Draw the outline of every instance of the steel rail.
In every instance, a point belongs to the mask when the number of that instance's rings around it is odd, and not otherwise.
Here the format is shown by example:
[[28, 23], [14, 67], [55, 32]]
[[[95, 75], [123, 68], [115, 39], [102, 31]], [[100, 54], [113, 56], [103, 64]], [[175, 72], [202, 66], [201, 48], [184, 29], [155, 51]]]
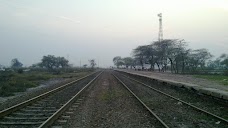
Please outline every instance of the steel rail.
[[59, 116], [71, 106], [79, 95], [90, 85], [91, 85], [91, 83], [95, 81], [103, 72], [103, 71], [100, 73], [92, 80], [84, 87], [74, 96], [66, 103], [51, 116], [37, 128], [45, 128], [49, 126], [54, 123], [55, 120], [58, 119]]
[[146, 109], [146, 110], [150, 112], [150, 114], [152, 114], [165, 128], [169, 128], [167, 124], [165, 123], [163, 122], [165, 121], [162, 121], [149, 107], [135, 94], [134, 93], [134, 92], [129, 89], [126, 84], [121, 81], [116, 75], [112, 74], [127, 90], [142, 104]]
[[195, 109], [199, 111], [207, 114], [224, 122], [228, 124], [228, 120], [225, 119], [219, 116], [209, 112], [193, 105], [177, 98], [166, 93], [152, 87], [144, 83], [134, 79], [122, 74], [123, 76], [128, 78], [129, 79], [141, 84], [155, 91], [164, 95], [180, 102]]
[[78, 79], [70, 82], [59, 87], [44, 93], [30, 99], [20, 103], [8, 108], [1, 111], [0, 112], [0, 118], [2, 118], [7, 115], [11, 114], [13, 112], [25, 107], [26, 106], [27, 106], [35, 102], [48, 96], [61, 90], [66, 87], [71, 85], [77, 82], [90, 76], [98, 72], [98, 71], [85, 76]]

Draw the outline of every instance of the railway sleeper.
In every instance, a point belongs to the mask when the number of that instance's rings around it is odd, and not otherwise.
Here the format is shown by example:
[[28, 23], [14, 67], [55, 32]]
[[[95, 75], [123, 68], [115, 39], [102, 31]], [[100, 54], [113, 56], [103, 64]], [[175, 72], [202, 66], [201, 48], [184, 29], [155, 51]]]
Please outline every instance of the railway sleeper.
[[32, 109], [56, 109], [56, 107], [50, 107], [46, 106], [48, 107], [43, 107], [31, 106], [27, 106], [27, 108]]
[[29, 117], [33, 116], [35, 117], [38, 116], [49, 116], [53, 114], [54, 113], [26, 113], [18, 112], [14, 112], [16, 113], [12, 113], [12, 115], [19, 116], [31, 116]]
[[60, 126], [54, 125], [56, 126], [51, 126], [51, 128], [62, 128], [64, 127]]
[[2, 122], [10, 122], [8, 123], [13, 122], [42, 122], [46, 120], [47, 118], [46, 119], [42, 118], [38, 119], [40, 118], [34, 119], [30, 118], [32, 119], [29, 118], [25, 119], [18, 118], [10, 119], [5, 119], [5, 118], [0, 121]]
[[56, 109], [34, 109], [36, 110], [32, 109], [21, 109], [20, 111], [32, 113], [36, 112], [34, 113], [41, 112], [54, 112], [58, 110]]
[[26, 121], [28, 122], [0, 122], [1, 125], [38, 125], [43, 123], [41, 122], [36, 122], [38, 121], [34, 122], [30, 122]]
[[49, 117], [42, 117], [44, 116], [40, 117], [18, 117], [6, 116], [8, 117], [4, 117], [4, 119], [17, 120], [45, 120]]

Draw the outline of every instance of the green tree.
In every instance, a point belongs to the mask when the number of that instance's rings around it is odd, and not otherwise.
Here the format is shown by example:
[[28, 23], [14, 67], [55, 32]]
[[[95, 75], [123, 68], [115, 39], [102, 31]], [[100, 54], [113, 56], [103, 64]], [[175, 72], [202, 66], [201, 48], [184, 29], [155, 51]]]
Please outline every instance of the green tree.
[[33, 64], [29, 67], [33, 68], [36, 68], [43, 67], [41, 62]]
[[42, 63], [41, 61], [41, 66], [47, 68], [49, 70], [53, 70], [57, 64], [56, 63], [56, 59], [54, 55], [46, 55], [48, 56], [43, 56], [42, 61], [41, 59]]
[[143, 46], [139, 46], [135, 49], [133, 49], [133, 55], [136, 62], [137, 63], [141, 65], [143, 71], [144, 68], [144, 65], [147, 61], [146, 56], [147, 56], [146, 52], [148, 48], [148, 46], [146, 45], [141, 45]]
[[20, 68], [24, 65], [16, 58], [14, 59], [12, 59], [11, 62], [11, 67], [14, 68]]
[[[175, 46], [175, 42], [178, 40], [174, 39], [167, 39], [165, 40], [160, 41], [156, 41], [152, 44], [154, 47], [155, 50], [156, 48], [156, 55], [155, 53], [156, 57], [155, 62], [157, 65], [159, 69], [159, 71], [163, 71], [163, 72], [167, 70], [167, 66], [169, 62], [171, 63], [171, 67], [173, 66], [173, 62], [175, 57], [173, 56], [176, 54], [173, 49]], [[171, 53], [173, 54], [170, 54]]]
[[124, 64], [126, 67], [127, 69], [130, 65], [131, 67], [131, 69], [134, 65], [134, 59], [130, 57], [126, 57], [122, 59], [124, 63]]
[[64, 68], [69, 66], [69, 61], [63, 57], [58, 57], [54, 58], [56, 59], [56, 67], [57, 67], [60, 68], [58, 67]]
[[125, 65], [124, 64], [124, 63], [121, 57], [119, 56], [117, 56], [113, 58], [114, 65], [118, 66], [116, 67], [119, 68], [119, 66]]
[[178, 73], [180, 72], [180, 69], [183, 73], [184, 71], [185, 65], [185, 61], [186, 57], [188, 54], [188, 50], [186, 50], [186, 42], [183, 40], [170, 40], [167, 48], [167, 57], [169, 61], [171, 70], [171, 72]]
[[202, 48], [204, 49], [191, 50], [189, 56], [188, 54], [187, 62], [187, 66], [189, 70], [194, 72], [198, 69], [196, 68], [199, 68], [203, 69], [205, 67], [207, 60], [209, 60], [212, 56], [210, 52], [206, 49]]
[[69, 61], [63, 57], [56, 57], [53, 55], [46, 55], [48, 56], [43, 56], [43, 57], [40, 64], [38, 64], [42, 67], [44, 67], [48, 69], [48, 70], [52, 70], [56, 68], [64, 68], [69, 66]]
[[221, 59], [219, 58], [215, 59], [217, 60], [209, 60], [207, 64], [208, 69], [222, 69]]
[[223, 65], [227, 70], [228, 68], [228, 54], [222, 54], [220, 57], [221, 61], [221, 65]]
[[[142, 69], [144, 69], [144, 64], [148, 64], [149, 63], [152, 70], [154, 70], [156, 64], [159, 70], [164, 72], [169, 69], [174, 73], [184, 73], [187, 71], [194, 71], [200, 68], [204, 70], [208, 61], [212, 56], [210, 52], [206, 49], [202, 48], [203, 49], [190, 50], [192, 49], [187, 49], [187, 43], [182, 39], [183, 40], [175, 39], [164, 39], [166, 40], [152, 42], [150, 45], [142, 45], [135, 48], [132, 53], [136, 64], [141, 65]], [[219, 64], [222, 65], [227, 68], [228, 59], [225, 58], [228, 56], [224, 55], [218, 60], [221, 60]], [[119, 57], [117, 57], [113, 59], [115, 64], [115, 66], [120, 59], [121, 61], [121, 57], [117, 56]], [[214, 63], [210, 60], [210, 65], [212, 66], [217, 63], [218, 63], [216, 59], [216, 63]], [[124, 65], [128, 66], [127, 64]]]

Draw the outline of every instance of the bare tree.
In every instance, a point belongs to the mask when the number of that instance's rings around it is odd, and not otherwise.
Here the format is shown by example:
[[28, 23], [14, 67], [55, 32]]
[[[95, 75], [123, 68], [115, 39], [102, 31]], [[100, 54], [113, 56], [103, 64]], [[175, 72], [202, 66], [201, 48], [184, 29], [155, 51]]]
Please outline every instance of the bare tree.
[[96, 66], [95, 59], [93, 59], [89, 60], [89, 61], [91, 68], [94, 68]]

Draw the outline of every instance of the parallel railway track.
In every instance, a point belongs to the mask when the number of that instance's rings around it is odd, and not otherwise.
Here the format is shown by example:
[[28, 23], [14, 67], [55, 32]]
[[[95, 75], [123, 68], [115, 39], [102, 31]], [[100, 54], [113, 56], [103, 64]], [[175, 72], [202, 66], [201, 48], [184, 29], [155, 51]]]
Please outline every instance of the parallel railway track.
[[[131, 80], [129, 81], [135, 82], [149, 89], [158, 93], [178, 102], [194, 109], [200, 112], [208, 115], [216, 119], [216, 120], [220, 120], [218, 122], [220, 123], [221, 122], [226, 126], [228, 126], [228, 120], [224, 118], [214, 114], [205, 110], [195, 106], [185, 101], [181, 100], [180, 99], [166, 93], [162, 91], [152, 87], [146, 84], [135, 79], [129, 77], [120, 73], [119, 74], [118, 72], [118, 76], [113, 74], [119, 82], [123, 84], [127, 90], [132, 93], [132, 94], [151, 114], [159, 120], [164, 127], [168, 128], [169, 126], [166, 122], [161, 119], [163, 118], [160, 118], [153, 110], [156, 108], [151, 109], [147, 106], [145, 102], [136, 95], [119, 77], [120, 77], [120, 74], [126, 79]], [[142, 92], [141, 92], [139, 93], [144, 93]]]
[[7, 127], [5, 128], [12, 127], [38, 127], [40, 128], [47, 127], [53, 123], [60, 115], [70, 107], [79, 96], [92, 82], [98, 78], [98, 76], [103, 72], [96, 72], [83, 77], [57, 88], [50, 91], [42, 94], [31, 99], [21, 103], [13, 106], [7, 109], [0, 111], [0, 127]]
[[[69, 118], [72, 113], [71, 109], [78, 106], [83, 99], [83, 96], [81, 95], [89, 85], [99, 77], [102, 72], [98, 72], [86, 76], [62, 86], [46, 93], [40, 95], [36, 97], [24, 102], [9, 108], [0, 112], [0, 128], [17, 127], [24, 127], [22, 128], [31, 127], [37, 127], [42, 128], [46, 127], [53, 126], [53, 124], [58, 126], [58, 121], [64, 121], [63, 118]], [[192, 124], [201, 122], [203, 127], [204, 127], [217, 125], [216, 127], [224, 127], [228, 126], [228, 121], [224, 118], [202, 109], [191, 104], [174, 96], [160, 90], [152, 87], [145, 83], [117, 72], [112, 72], [113, 76], [129, 91], [152, 116], [156, 121], [161, 122], [153, 125], [161, 125], [166, 128], [173, 127], [190, 127], [199, 126], [199, 125], [192, 125]], [[203, 115], [207, 115], [211, 121], [207, 122], [207, 118], [203, 123], [198, 120], [203, 116], [199, 115], [199, 119], [194, 120], [187, 118], [188, 121], [194, 121], [192, 122], [180, 122], [184, 120], [180, 118], [180, 116], [172, 115], [172, 111], [167, 110], [165, 109], [173, 106], [164, 107], [165, 102], [171, 102], [174, 106], [179, 107], [181, 111], [177, 107], [176, 109], [179, 115], [183, 112], [189, 113], [193, 112], [194, 114], [199, 113], [203, 113]], [[156, 93], [155, 97], [150, 97], [152, 93]], [[180, 120], [173, 119], [169, 120], [170, 117], [180, 119]], [[152, 99], [159, 99], [163, 101], [155, 100], [150, 100]], [[163, 115], [158, 112], [164, 111]], [[218, 124], [210, 124], [214, 122], [219, 123]], [[163, 117], [168, 116], [171, 114], [171, 116], [167, 118]], [[137, 90], [139, 88], [143, 88], [145, 89]], [[190, 109], [185, 111], [185, 108]], [[133, 87], [138, 86], [137, 89]], [[161, 104], [157, 104], [158, 101]], [[186, 115], [182, 117], [186, 118]], [[184, 125], [178, 125], [182, 123]], [[161, 109], [157, 111], [157, 109]]]
[[128, 87], [128, 86], [115, 75], [113, 74], [116, 79], [131, 93], [142, 105], [148, 112], [149, 110], [149, 113], [155, 117], [161, 124], [163, 126], [166, 128], [169, 128], [167, 124], [153, 112], [140, 98], [129, 88]]

